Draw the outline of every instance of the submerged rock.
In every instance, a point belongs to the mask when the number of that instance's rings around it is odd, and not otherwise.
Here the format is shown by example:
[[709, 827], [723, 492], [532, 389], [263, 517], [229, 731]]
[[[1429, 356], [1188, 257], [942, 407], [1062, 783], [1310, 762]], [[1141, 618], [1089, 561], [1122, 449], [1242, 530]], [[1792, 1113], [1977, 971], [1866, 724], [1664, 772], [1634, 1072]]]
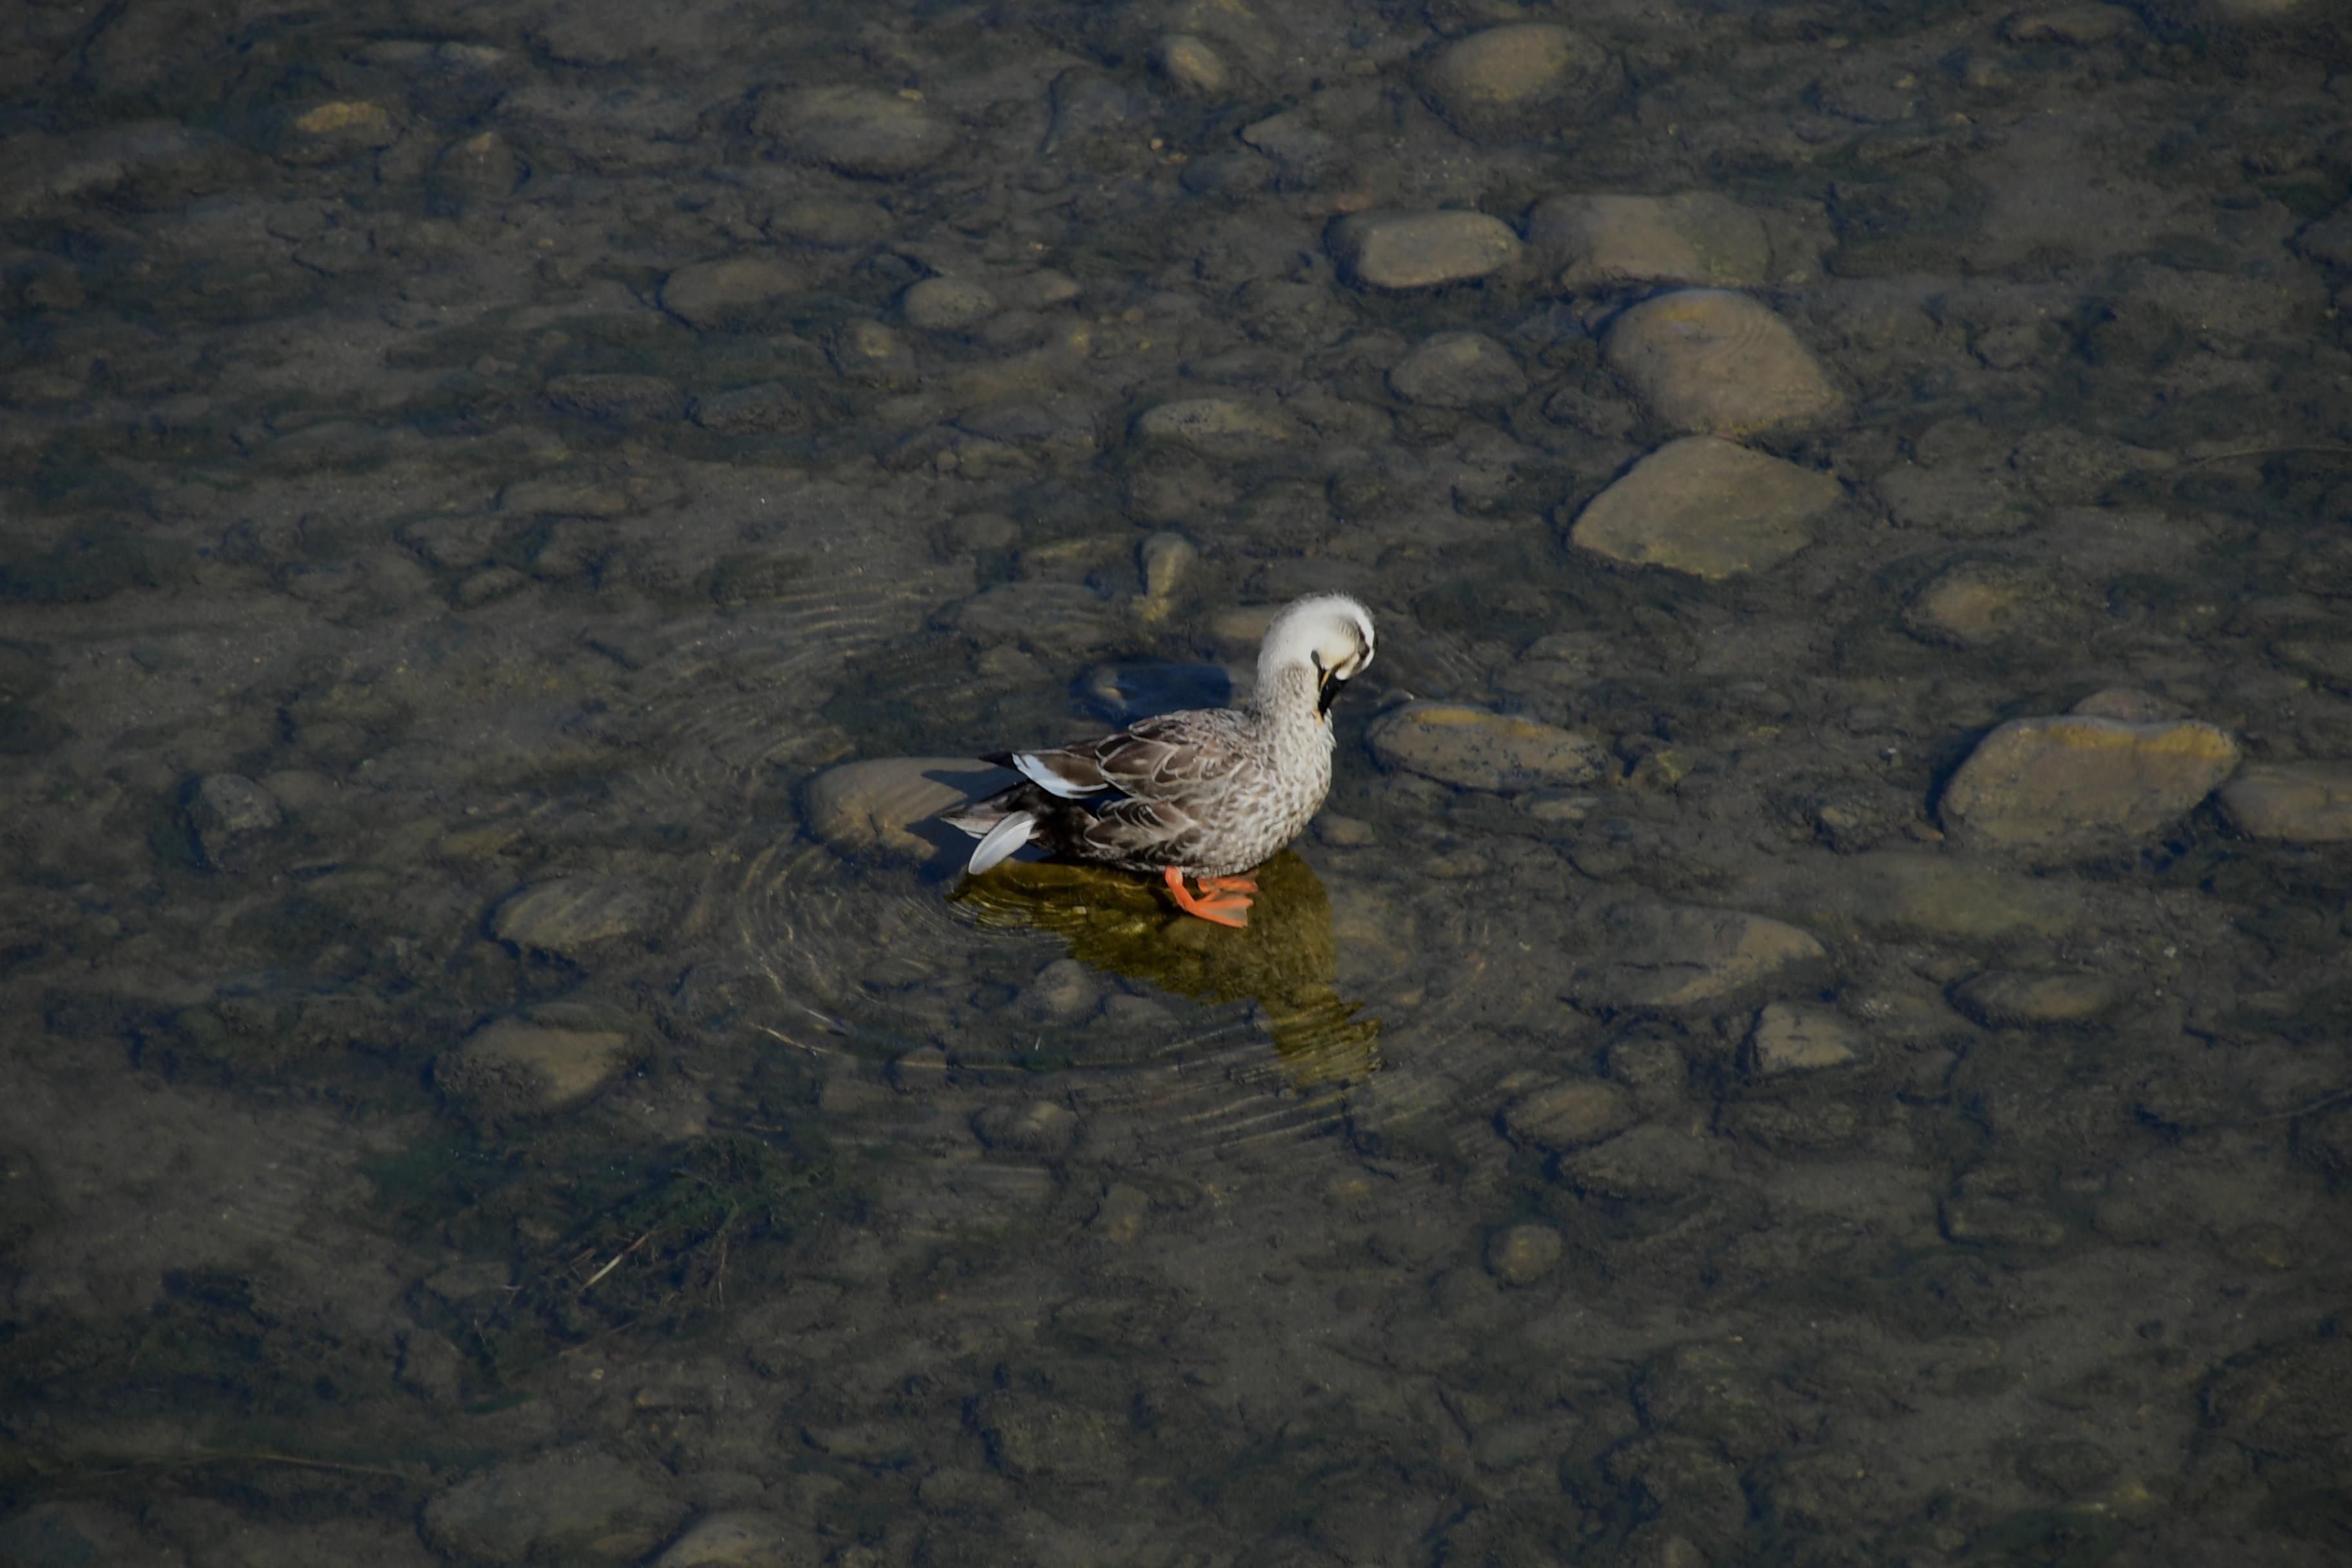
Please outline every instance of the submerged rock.
[[1400, 397], [1429, 406], [1460, 408], [1509, 403], [1528, 392], [1528, 380], [1507, 348], [1481, 332], [1460, 331], [1438, 333], [1423, 341], [1388, 373], [1389, 385]]
[[1259, 456], [1294, 438], [1296, 430], [1276, 415], [1234, 399], [1214, 397], [1177, 399], [1150, 408], [1138, 417], [1133, 429], [1139, 441], [1179, 446], [1208, 457], [1238, 459]]
[[435, 1547], [460, 1560], [506, 1564], [544, 1556], [615, 1563], [633, 1561], [650, 1551], [684, 1511], [619, 1459], [593, 1448], [573, 1448], [501, 1465], [449, 1488], [425, 1505], [421, 1531]]
[[659, 921], [658, 901], [646, 889], [616, 879], [562, 877], [532, 885], [509, 898], [491, 917], [493, 933], [516, 946], [575, 958], [602, 942], [645, 932]]
[[683, 397], [676, 384], [663, 377], [625, 374], [587, 374], [551, 377], [545, 387], [546, 396], [557, 408], [578, 416], [618, 423], [674, 418], [683, 411]]
[[760, 318], [775, 300], [799, 290], [801, 279], [779, 262], [762, 256], [742, 256], [684, 265], [670, 273], [661, 288], [661, 307], [692, 327], [705, 331], [744, 324]]
[[1605, 749], [1589, 737], [1538, 721], [1456, 704], [1414, 701], [1383, 715], [1368, 732], [1369, 744], [1381, 763], [1465, 788], [1507, 792], [1582, 784], [1599, 776], [1609, 763]]
[[2068, 880], [2006, 870], [1940, 854], [1904, 850], [1883, 850], [1837, 858], [1833, 866], [1808, 871], [1790, 880], [1766, 884], [1764, 891], [1808, 918], [1849, 924], [1865, 931], [1910, 933], [1972, 942], [2023, 937], [2053, 937], [2083, 929], [2093, 910], [2080, 888]]
[[1724, 290], [1696, 289], [1669, 293], [1629, 309], [1610, 329], [1603, 345], [1611, 365], [1627, 378], [1659, 420], [1678, 429], [1727, 436], [1800, 428], [1822, 423], [1843, 409], [1845, 400], [1819, 363], [1779, 316], [1750, 298]]
[[1489, 1272], [1506, 1285], [1523, 1287], [1537, 1283], [1558, 1264], [1566, 1247], [1559, 1231], [1547, 1225], [1528, 1223], [1511, 1226], [1489, 1237], [1485, 1258]]
[[1923, 639], [1971, 647], [1983, 647], [2011, 638], [2050, 634], [2074, 619], [2074, 609], [2044, 570], [2028, 563], [1990, 560], [1963, 562], [1948, 568], [1922, 586], [1906, 605], [1902, 619], [1906, 629]]
[[1645, 1124], [1560, 1161], [1559, 1179], [1591, 1196], [1622, 1200], [1653, 1200], [1687, 1197], [1712, 1172], [1716, 1159], [1708, 1144], [1698, 1137], [1662, 1126]]
[[1746, 1065], [1752, 1077], [1765, 1079], [1847, 1066], [1861, 1058], [1862, 1047], [1852, 1028], [1835, 1013], [1824, 1008], [1774, 1003], [1759, 1010], [1746, 1045]]
[[2352, 841], [2352, 763], [2341, 761], [2311, 761], [2250, 765], [2232, 779], [2220, 794], [2219, 805], [2232, 826], [2248, 837], [2311, 843]]
[[958, 141], [955, 127], [923, 105], [918, 95], [849, 85], [829, 85], [774, 94], [763, 98], [751, 121], [754, 133], [774, 140], [784, 151], [856, 176], [877, 179], [899, 178], [925, 168], [947, 153]]
[[2144, 723], [2072, 714], [2011, 721], [1986, 736], [1944, 788], [1939, 809], [1944, 825], [1963, 844], [2056, 861], [2116, 852], [2168, 826], [2210, 795], [2237, 766], [2239, 747], [2224, 731], [2200, 722]]
[[629, 1037], [623, 1031], [571, 1027], [512, 1018], [492, 1021], [436, 1061], [435, 1081], [444, 1093], [475, 1100], [492, 1112], [545, 1113], [567, 1108], [590, 1097], [624, 1067], [630, 1054]]
[[1511, 128], [1538, 113], [1548, 124], [1556, 124], [1563, 111], [1587, 106], [1617, 84], [1611, 55], [1592, 39], [1559, 25], [1531, 21], [1491, 27], [1452, 42], [1437, 54], [1425, 77], [1428, 90], [1450, 121], [1465, 132]]
[[1591, 1079], [1572, 1079], [1525, 1093], [1504, 1109], [1499, 1121], [1513, 1142], [1555, 1153], [1597, 1142], [1622, 1130], [1634, 1119], [1631, 1100], [1623, 1089], [1612, 1083]]
[[929, 838], [917, 832], [945, 810], [1017, 783], [1015, 773], [969, 758], [880, 758], [841, 764], [815, 775], [804, 787], [802, 803], [803, 817], [814, 837], [840, 853], [855, 853], [871, 849], [926, 859], [940, 847], [965, 840], [960, 830], [932, 825]]
[[1615, 1009], [1685, 1010], [1708, 1005], [1826, 959], [1824, 947], [1807, 932], [1781, 921], [1737, 910], [1657, 903], [1616, 905], [1603, 914], [1601, 949], [1573, 971], [1568, 989], [1581, 1003]]
[[1990, 971], [1971, 977], [1953, 988], [1951, 1000], [1967, 1016], [1988, 1027], [2080, 1023], [2097, 1017], [2113, 1007], [2118, 997], [2114, 982], [2094, 974]]
[[277, 799], [257, 782], [238, 773], [215, 773], [200, 778], [190, 795], [186, 815], [203, 860], [214, 871], [241, 870], [256, 843], [283, 826], [283, 812]]
[[800, 429], [810, 421], [810, 409], [789, 384], [765, 381], [694, 399], [688, 413], [695, 423], [713, 432], [725, 435], [773, 434]]
[[1653, 565], [1711, 580], [1769, 567], [1802, 549], [1812, 540], [1808, 524], [1843, 499], [1837, 479], [1711, 436], [1693, 436], [1670, 443], [1645, 458], [1587, 505], [1569, 531], [1572, 544], [1628, 564]]
[[1205, 98], [1223, 94], [1232, 76], [1223, 58], [1208, 40], [1194, 35], [1178, 33], [1162, 37], [1153, 52], [1154, 63], [1164, 77], [1181, 89]]
[[401, 134], [400, 119], [382, 105], [362, 100], [322, 102], [288, 120], [277, 151], [281, 160], [297, 164], [316, 164], [359, 156], [390, 146]]
[[1499, 219], [1473, 211], [1367, 212], [1345, 218], [1333, 226], [1328, 242], [1334, 254], [1357, 280], [1375, 288], [1395, 290], [1434, 287], [1485, 277], [1517, 260], [1523, 247], [1517, 235]]
[[965, 278], [936, 277], [919, 281], [908, 289], [900, 300], [900, 310], [910, 326], [931, 331], [964, 331], [994, 315], [999, 307], [995, 296], [982, 285]]
[[692, 1523], [652, 1562], [651, 1568], [798, 1568], [824, 1555], [816, 1538], [806, 1529], [761, 1511], [729, 1510], [704, 1515]]
[[973, 1131], [988, 1148], [1000, 1152], [1053, 1157], [1067, 1152], [1078, 1134], [1078, 1117], [1066, 1106], [1046, 1100], [1025, 1105], [992, 1107], [977, 1112], [972, 1121]]
[[1751, 288], [1769, 280], [1772, 246], [1761, 216], [1727, 197], [1712, 192], [1688, 192], [1674, 195], [1568, 195], [1548, 198], [1532, 208], [1528, 222], [1527, 242], [1560, 261], [1558, 287], [1572, 293], [1629, 285], [1669, 283], [1705, 288]]

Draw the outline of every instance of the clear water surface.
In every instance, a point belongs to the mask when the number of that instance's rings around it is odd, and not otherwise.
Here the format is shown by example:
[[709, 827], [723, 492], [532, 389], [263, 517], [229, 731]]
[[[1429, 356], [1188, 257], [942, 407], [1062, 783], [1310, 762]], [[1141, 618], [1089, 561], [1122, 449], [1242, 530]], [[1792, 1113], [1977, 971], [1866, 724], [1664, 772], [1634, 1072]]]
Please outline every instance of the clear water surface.
[[[1531, 1564], [2331, 1563], [2352, 1552], [2351, 1063], [2352, 28], [2326, 0], [995, 4], [37, 2], [0, 12], [0, 1558], [20, 1564]], [[960, 886], [961, 848], [924, 820], [983, 752], [1245, 689], [1264, 607], [1317, 588], [1357, 594], [1380, 622], [1381, 659], [1339, 709], [1336, 788], [1238, 934], [1178, 918], [1140, 879], [1032, 864]]]

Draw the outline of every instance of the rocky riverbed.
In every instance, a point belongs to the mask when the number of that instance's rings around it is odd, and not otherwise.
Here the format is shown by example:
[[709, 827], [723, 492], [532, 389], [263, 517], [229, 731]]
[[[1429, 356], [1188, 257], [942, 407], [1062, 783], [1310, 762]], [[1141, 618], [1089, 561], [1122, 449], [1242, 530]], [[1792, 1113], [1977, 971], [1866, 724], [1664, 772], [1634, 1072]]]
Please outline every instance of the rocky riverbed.
[[[2351, 1539], [2352, 968], [2352, 25], [2323, 0], [1927, 5], [1178, 0], [1002, 6], [156, 0], [0, 12], [0, 1560], [78, 1564], [1128, 1564], [2334, 1563]], [[1269, 607], [1316, 588], [1358, 595], [1380, 624], [1380, 659], [1339, 707], [1334, 796], [1235, 933], [1178, 919], [1137, 879], [1024, 863], [960, 888], [964, 841], [931, 815], [1002, 777], [976, 755], [1243, 694]]]

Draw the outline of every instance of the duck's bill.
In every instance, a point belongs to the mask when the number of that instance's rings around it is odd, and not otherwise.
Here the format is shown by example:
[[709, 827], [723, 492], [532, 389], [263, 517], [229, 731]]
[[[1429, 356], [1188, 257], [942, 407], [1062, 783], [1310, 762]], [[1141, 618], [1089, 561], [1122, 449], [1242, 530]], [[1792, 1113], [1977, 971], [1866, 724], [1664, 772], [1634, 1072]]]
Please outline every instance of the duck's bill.
[[1346, 678], [1328, 671], [1321, 676], [1318, 702], [1318, 712], [1328, 715], [1346, 683]]

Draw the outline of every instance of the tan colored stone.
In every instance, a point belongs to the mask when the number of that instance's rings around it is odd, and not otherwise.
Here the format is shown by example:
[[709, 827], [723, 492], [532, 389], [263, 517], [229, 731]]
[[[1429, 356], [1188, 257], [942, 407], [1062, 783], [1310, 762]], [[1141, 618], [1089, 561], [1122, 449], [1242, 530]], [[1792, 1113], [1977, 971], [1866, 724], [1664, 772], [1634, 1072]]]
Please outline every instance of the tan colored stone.
[[1206, 456], [1234, 458], [1260, 454], [1290, 440], [1296, 433], [1287, 422], [1273, 414], [1233, 399], [1214, 397], [1178, 399], [1151, 407], [1138, 417], [1134, 428], [1139, 440], [1183, 447]]
[[819, 1543], [806, 1528], [761, 1511], [729, 1510], [704, 1515], [688, 1527], [653, 1563], [650, 1568], [801, 1568], [824, 1555]]
[[1771, 278], [1771, 243], [1759, 215], [1715, 192], [1690, 192], [1666, 196], [1598, 194], [1558, 195], [1538, 203], [1528, 216], [1527, 242], [1561, 262], [1558, 286], [1568, 291], [1595, 290], [1633, 283], [1669, 283], [1705, 288], [1759, 287]]
[[2337, 842], [2352, 840], [2352, 763], [2337, 760], [2250, 764], [2221, 791], [2219, 805], [2232, 826], [2250, 837], [2303, 842]]
[[761, 256], [741, 256], [687, 265], [673, 271], [664, 282], [659, 300], [666, 310], [700, 331], [738, 324], [756, 318], [778, 299], [796, 291], [801, 281], [778, 262]]
[[419, 1523], [424, 1538], [446, 1556], [464, 1562], [509, 1564], [532, 1561], [607, 1564], [635, 1562], [657, 1544], [685, 1510], [635, 1469], [605, 1453], [582, 1446], [506, 1462], [476, 1473], [438, 1493], [425, 1505]]
[[1231, 75], [1222, 57], [1208, 40], [1193, 35], [1178, 33], [1162, 37], [1154, 52], [1154, 60], [1161, 73], [1173, 84], [1198, 96], [1212, 97], [1223, 93]]
[[523, 948], [574, 958], [604, 942], [651, 930], [660, 918], [659, 903], [648, 890], [622, 879], [576, 876], [555, 878], [530, 885], [506, 900], [491, 917], [492, 931], [499, 939]]
[[1459, 128], [1475, 129], [1514, 121], [1529, 111], [1591, 98], [1615, 79], [1609, 53], [1594, 41], [1564, 26], [1547, 23], [1517, 23], [1485, 29], [1448, 44], [1433, 61], [1426, 79], [1432, 94]]
[[1564, 1241], [1559, 1231], [1549, 1226], [1530, 1222], [1508, 1226], [1489, 1237], [1486, 1254], [1488, 1270], [1504, 1284], [1521, 1288], [1537, 1283], [1555, 1267], [1564, 1252]]
[[1371, 287], [1394, 290], [1435, 287], [1486, 276], [1514, 262], [1524, 248], [1516, 234], [1499, 219], [1473, 211], [1443, 210], [1416, 212], [1373, 212], [1351, 216], [1334, 226], [1329, 239], [1331, 249], [1356, 279]]
[[838, 852], [854, 853], [873, 849], [909, 858], [927, 858], [942, 844], [950, 847], [964, 837], [959, 829], [932, 827], [929, 840], [914, 831], [958, 804], [992, 793], [1018, 781], [1015, 773], [968, 758], [879, 758], [841, 764], [817, 774], [803, 787], [803, 816], [813, 836]]
[[1920, 587], [1905, 608], [1903, 624], [1914, 634], [1929, 640], [1975, 647], [2061, 628], [2070, 618], [2071, 606], [2064, 603], [2046, 573], [2034, 566], [2006, 561], [1967, 561], [1951, 566]]
[[1979, 538], [2011, 535], [2034, 526], [2042, 515], [2025, 481], [2005, 461], [1952, 462], [1930, 467], [1906, 461], [1895, 464], [1874, 479], [1873, 487], [1898, 527], [1953, 537]]
[[1597, 1142], [1621, 1131], [1633, 1120], [1632, 1103], [1624, 1091], [1612, 1083], [1593, 1079], [1570, 1079], [1525, 1093], [1505, 1108], [1500, 1118], [1504, 1130], [1516, 1143], [1557, 1152]]
[[313, 165], [373, 153], [394, 143], [400, 133], [400, 121], [392, 111], [378, 104], [363, 100], [341, 100], [317, 105], [288, 121], [277, 152], [288, 163]]
[[1727, 436], [1807, 427], [1826, 422], [1843, 411], [1845, 400], [1820, 363], [1778, 315], [1748, 296], [1721, 290], [1691, 289], [1660, 296], [1628, 310], [1610, 330], [1604, 342], [1606, 356], [1663, 422], [1681, 430]]
[[878, 179], [901, 177], [926, 167], [951, 151], [957, 140], [955, 128], [923, 104], [919, 94], [849, 85], [826, 85], [774, 94], [763, 99], [752, 120], [753, 132], [773, 139], [789, 151], [851, 175]]
[[1616, 905], [1603, 915], [1601, 950], [1577, 969], [1570, 980], [1572, 995], [1590, 1005], [1620, 1009], [1687, 1010], [1706, 1006], [1827, 957], [1822, 944], [1804, 931], [1780, 921], [1738, 910], [1654, 903]]
[[1988, 734], [1946, 785], [1939, 810], [1946, 827], [1966, 845], [2023, 853], [2040, 860], [2063, 860], [2115, 852], [2172, 824], [2212, 793], [2238, 765], [2239, 747], [2222, 730], [2200, 722], [2137, 723], [2088, 716], [2069, 715], [2013, 720]]
[[909, 324], [922, 330], [963, 331], [978, 324], [997, 312], [999, 303], [988, 288], [972, 279], [950, 277], [937, 277], [919, 281], [908, 288], [899, 300], [902, 313]]
[[1833, 866], [1785, 880], [1774, 879], [1759, 889], [1809, 919], [1848, 924], [1864, 931], [1908, 933], [1972, 942], [2020, 937], [2053, 937], [2081, 929], [2091, 912], [2079, 889], [2065, 879], [2032, 876], [1938, 854], [1906, 850], [1886, 850], [1836, 858]]
[[1971, 977], [1952, 990], [1952, 1000], [1967, 1016], [1990, 1027], [2078, 1023], [2089, 1021], [2110, 1009], [2118, 998], [2114, 982], [2093, 974], [1990, 971]]
[[1808, 524], [1840, 500], [1843, 491], [1834, 477], [1803, 468], [1711, 436], [1694, 436], [1670, 443], [1643, 459], [1587, 505], [1570, 532], [1574, 545], [1630, 564], [1654, 565], [1714, 581], [1776, 564], [1811, 542]]
[[1759, 1079], [1846, 1066], [1859, 1059], [1863, 1051], [1851, 1027], [1835, 1013], [1824, 1008], [1774, 1003], [1759, 1010], [1747, 1043], [1746, 1057], [1748, 1072]]
[[1560, 1178], [1576, 1190], [1601, 1197], [1626, 1200], [1669, 1200], [1685, 1197], [1713, 1173], [1717, 1157], [1707, 1142], [1683, 1131], [1658, 1125], [1638, 1126], [1604, 1142], [1561, 1159]]
[[1412, 702], [1381, 716], [1367, 737], [1375, 755], [1385, 767], [1408, 771], [1460, 787], [1505, 792], [1586, 783], [1607, 766], [1607, 753], [1593, 739], [1548, 724], [1459, 704]]
[[1507, 348], [1483, 333], [1457, 331], [1434, 334], [1419, 344], [1387, 374], [1391, 389], [1402, 398], [1429, 406], [1460, 408], [1508, 403], [1527, 394], [1528, 381]]
[[562, 1027], [511, 1018], [488, 1023], [435, 1063], [435, 1081], [445, 1092], [479, 1100], [495, 1110], [547, 1112], [561, 1110], [589, 1098], [618, 1071], [631, 1054], [627, 1035], [620, 1031]]

